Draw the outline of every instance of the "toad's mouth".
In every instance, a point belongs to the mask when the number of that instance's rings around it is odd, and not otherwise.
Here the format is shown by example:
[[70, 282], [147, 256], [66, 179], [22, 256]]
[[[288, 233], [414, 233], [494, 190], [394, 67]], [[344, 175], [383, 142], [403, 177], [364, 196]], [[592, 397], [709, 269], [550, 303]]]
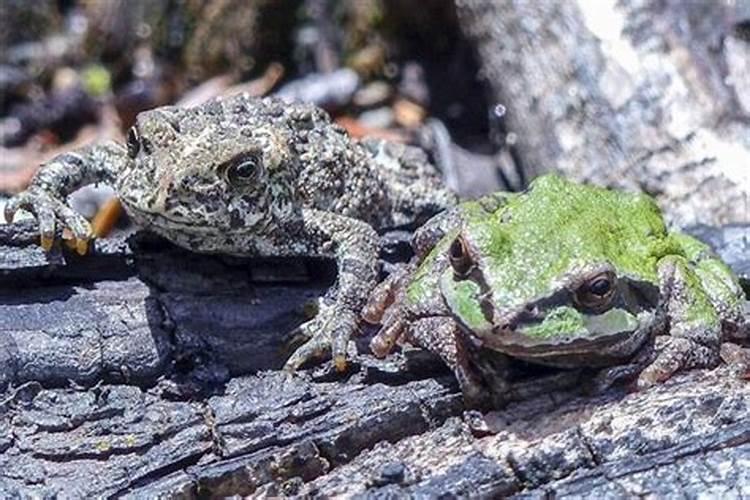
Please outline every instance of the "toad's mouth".
[[180, 218], [163, 213], [159, 213], [147, 210], [129, 203], [125, 200], [122, 200], [128, 214], [134, 219], [145, 229], [154, 228], [154, 227], [161, 228], [167, 227], [180, 229], [186, 228], [193, 232], [211, 233], [216, 232], [221, 228], [214, 223], [210, 223], [201, 218], [195, 219], [190, 219]]

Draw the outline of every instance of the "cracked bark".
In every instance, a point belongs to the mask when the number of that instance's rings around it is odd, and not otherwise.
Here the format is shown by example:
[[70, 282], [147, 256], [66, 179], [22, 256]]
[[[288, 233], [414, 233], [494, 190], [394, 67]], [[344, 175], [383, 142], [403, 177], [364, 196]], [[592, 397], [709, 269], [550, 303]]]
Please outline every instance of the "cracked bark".
[[[248, 495], [373, 496], [403, 495], [574, 496], [586, 493], [618, 498], [648, 492], [661, 497], [678, 490], [683, 494], [747, 495], [750, 476], [743, 464], [750, 456], [750, 386], [726, 367], [689, 372], [652, 391], [630, 394], [619, 388], [597, 397], [584, 397], [572, 392], [535, 390], [533, 378], [523, 400], [484, 417], [494, 435], [475, 433], [453, 378], [439, 362], [420, 351], [410, 351], [381, 362], [362, 353], [346, 377], [321, 368], [292, 375], [279, 371], [283, 332], [301, 319], [304, 301], [323, 293], [331, 279], [326, 273], [310, 275], [299, 261], [271, 281], [280, 268], [253, 261], [187, 254], [159, 240], [113, 238], [96, 242], [94, 254], [83, 259], [67, 254], [46, 255], [35, 248], [35, 228], [29, 223], [0, 227], [0, 380], [6, 388], [0, 394], [0, 497], [37, 496], [153, 498], [159, 496], [186, 498]], [[92, 341], [104, 353], [93, 363], [84, 353]], [[97, 324], [97, 335], [81, 336], [81, 326]]]

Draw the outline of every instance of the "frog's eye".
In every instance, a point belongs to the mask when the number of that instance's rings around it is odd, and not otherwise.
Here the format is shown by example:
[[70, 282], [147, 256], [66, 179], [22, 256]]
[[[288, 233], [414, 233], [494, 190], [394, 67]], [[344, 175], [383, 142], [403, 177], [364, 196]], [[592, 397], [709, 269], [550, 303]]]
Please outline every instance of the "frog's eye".
[[450, 263], [457, 275], [464, 276], [472, 269], [473, 265], [466, 243], [462, 237], [458, 236], [452, 243], [449, 249], [449, 257]]
[[140, 149], [140, 136], [138, 130], [134, 125], [129, 130], [127, 136], [127, 150], [129, 158], [135, 159]]
[[598, 309], [608, 304], [614, 296], [616, 285], [616, 277], [613, 273], [608, 271], [594, 276], [585, 281], [576, 291], [575, 296], [577, 302], [584, 307]]
[[237, 185], [246, 184], [256, 179], [260, 173], [262, 168], [262, 158], [260, 154], [255, 151], [250, 153], [244, 153], [234, 158], [226, 163], [225, 169], [227, 180], [231, 183]]

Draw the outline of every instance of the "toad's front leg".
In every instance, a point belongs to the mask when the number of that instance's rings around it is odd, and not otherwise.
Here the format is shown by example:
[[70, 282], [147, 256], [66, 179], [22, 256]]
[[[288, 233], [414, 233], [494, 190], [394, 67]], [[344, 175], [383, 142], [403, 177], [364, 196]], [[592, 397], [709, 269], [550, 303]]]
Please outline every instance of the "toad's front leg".
[[377, 281], [377, 264], [379, 245], [378, 235], [372, 227], [361, 221], [329, 212], [309, 209], [304, 209], [303, 214], [303, 229], [300, 237], [312, 243], [313, 252], [325, 256], [333, 255], [336, 260], [338, 271], [337, 283], [329, 294], [333, 299], [332, 304], [324, 304], [316, 317], [300, 326], [297, 332], [309, 340], [292, 354], [286, 364], [287, 369], [298, 369], [302, 364], [330, 353], [336, 367], [340, 371], [345, 369], [348, 343], [352, 333], [357, 329], [359, 314]]
[[51, 250], [58, 227], [68, 227], [76, 237], [77, 251], [82, 254], [86, 252], [91, 235], [91, 227], [84, 217], [73, 210], [67, 203], [67, 196], [82, 186], [98, 182], [113, 183], [114, 173], [128, 157], [124, 148], [116, 143], [89, 146], [56, 157], [41, 166], [27, 190], [16, 195], [7, 202], [4, 212], [5, 220], [10, 223], [18, 209], [23, 209], [32, 213], [39, 222], [40, 242], [45, 250]]

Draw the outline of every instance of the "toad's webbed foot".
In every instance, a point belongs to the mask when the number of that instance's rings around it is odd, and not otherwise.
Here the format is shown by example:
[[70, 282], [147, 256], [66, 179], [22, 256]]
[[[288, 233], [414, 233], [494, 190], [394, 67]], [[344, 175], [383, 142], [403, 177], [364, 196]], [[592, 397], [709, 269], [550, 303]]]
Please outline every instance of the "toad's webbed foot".
[[293, 371], [306, 364], [331, 358], [337, 371], [344, 371], [346, 367], [347, 356], [349, 349], [351, 336], [357, 329], [357, 317], [354, 312], [347, 310], [341, 310], [334, 304], [325, 304], [321, 301], [319, 312], [314, 318], [302, 324], [291, 333], [292, 338], [302, 338], [305, 342], [294, 351], [285, 364], [285, 369]]
[[23, 209], [32, 213], [38, 219], [42, 247], [46, 250], [50, 250], [58, 233], [65, 228], [69, 229], [76, 239], [76, 248], [79, 254], [85, 254], [92, 235], [91, 227], [86, 219], [71, 208], [67, 203], [67, 196], [83, 186], [100, 182], [112, 183], [114, 172], [120, 171], [129, 160], [123, 147], [114, 142], [97, 145], [89, 145], [72, 152], [62, 154], [41, 165], [27, 190], [16, 195], [7, 202], [4, 212], [5, 220], [10, 223], [19, 209]]
[[5, 220], [10, 224], [13, 220], [16, 212], [20, 209], [26, 210], [32, 213], [38, 221], [40, 234], [40, 243], [43, 248], [48, 251], [52, 248], [58, 230], [65, 228], [70, 229], [76, 239], [76, 248], [79, 254], [86, 254], [89, 241], [92, 237], [91, 227], [88, 221], [81, 215], [76, 212], [63, 200], [38, 187], [32, 187], [25, 191], [18, 194], [9, 200], [6, 205], [4, 211]]

